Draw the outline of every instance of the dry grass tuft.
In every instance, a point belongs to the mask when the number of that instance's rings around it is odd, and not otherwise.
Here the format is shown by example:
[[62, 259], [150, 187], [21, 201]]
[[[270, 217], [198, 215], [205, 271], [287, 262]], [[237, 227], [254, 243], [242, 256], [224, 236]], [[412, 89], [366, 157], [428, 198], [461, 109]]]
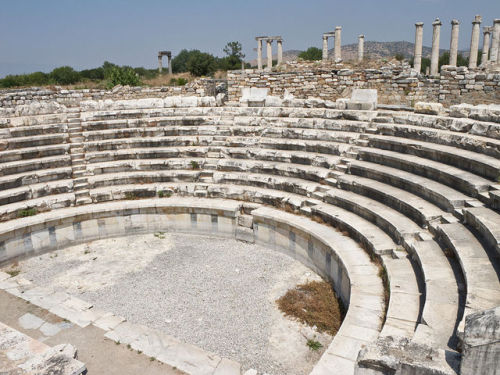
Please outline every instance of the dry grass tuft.
[[326, 332], [334, 336], [340, 327], [342, 320], [341, 308], [334, 292], [330, 284], [326, 282], [311, 281], [305, 284], [299, 285], [295, 288], [290, 290], [276, 301], [280, 309], [285, 315], [296, 319], [301, 322], [310, 326], [316, 326], [319, 332]]

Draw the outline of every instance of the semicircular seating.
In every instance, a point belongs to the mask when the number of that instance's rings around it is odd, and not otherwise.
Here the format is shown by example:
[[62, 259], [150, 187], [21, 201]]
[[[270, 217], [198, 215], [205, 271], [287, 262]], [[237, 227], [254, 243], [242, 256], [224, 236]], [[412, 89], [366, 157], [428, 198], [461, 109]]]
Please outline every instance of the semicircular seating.
[[[375, 111], [353, 111], [318, 108], [267, 107], [257, 108], [207, 106], [208, 101], [178, 101], [175, 107], [165, 105], [173, 100], [152, 99], [110, 102], [83, 102], [80, 107], [63, 109], [60, 113], [2, 118], [0, 129], [0, 233], [29, 213], [54, 214], [64, 207], [84, 207], [147, 198], [161, 201], [164, 206], [174, 196], [220, 199], [252, 203], [242, 210], [253, 216], [253, 238], [271, 228], [285, 227], [326, 238], [325, 227], [333, 233], [341, 232], [355, 240], [366, 251], [357, 260], [344, 251], [339, 259], [349, 259], [351, 276], [357, 274], [370, 260], [378, 269], [377, 277], [386, 289], [382, 316], [367, 314], [366, 319], [381, 319], [379, 326], [366, 326], [366, 333], [353, 327], [364, 327], [353, 312], [367, 306], [378, 312], [380, 296], [363, 295], [348, 302], [348, 313], [338, 336], [313, 370], [312, 374], [325, 374], [334, 367], [352, 374], [359, 348], [381, 336], [398, 335], [454, 353], [459, 349], [466, 315], [500, 305], [500, 137], [473, 134], [474, 125], [492, 129], [500, 125], [472, 120], [385, 110]], [[363, 282], [350, 284], [350, 290], [363, 289]], [[296, 246], [296, 241], [286, 237], [284, 246]], [[1, 250], [5, 248], [0, 241], [0, 261], [8, 260]]]

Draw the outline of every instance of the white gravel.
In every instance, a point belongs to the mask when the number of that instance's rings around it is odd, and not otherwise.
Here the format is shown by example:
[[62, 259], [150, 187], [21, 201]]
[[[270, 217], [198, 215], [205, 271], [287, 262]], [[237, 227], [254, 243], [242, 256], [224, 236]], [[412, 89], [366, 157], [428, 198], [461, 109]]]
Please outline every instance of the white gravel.
[[306, 346], [307, 339], [313, 337], [327, 347], [332, 338], [328, 335], [316, 333], [313, 329], [285, 318], [276, 307], [275, 300], [289, 289], [308, 280], [320, 279], [311, 270], [284, 254], [258, 246], [231, 240], [179, 234], [167, 234], [162, 238], [146, 235], [96, 241], [21, 261], [20, 267], [25, 277], [39, 285], [50, 286], [70, 292], [102, 309], [124, 316], [127, 320], [161, 330], [182, 340], [241, 363], [244, 369], [252, 368], [272, 374], [307, 374], [322, 353], [312, 352]]

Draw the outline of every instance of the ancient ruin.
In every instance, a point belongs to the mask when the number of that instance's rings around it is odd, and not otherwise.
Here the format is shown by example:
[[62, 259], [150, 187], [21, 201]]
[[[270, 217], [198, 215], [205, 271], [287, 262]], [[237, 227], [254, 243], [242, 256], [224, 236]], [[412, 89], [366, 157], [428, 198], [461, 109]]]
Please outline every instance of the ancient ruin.
[[281, 36], [260, 36], [255, 38], [258, 42], [257, 53], [257, 67], [260, 71], [263, 67], [262, 62], [262, 51], [263, 41], [267, 42], [266, 43], [266, 48], [267, 64], [266, 66], [267, 70], [271, 70], [273, 63], [272, 42], [276, 40], [277, 46], [277, 66], [281, 65], [283, 61], [283, 40]]
[[158, 64], [159, 68], [158, 69], [161, 74], [162, 70], [162, 62], [163, 56], [166, 56], [168, 60], [168, 71], [171, 76], [172, 72], [172, 68], [171, 63], [172, 55], [171, 51], [162, 51], [158, 52]]
[[[398, 374], [494, 375], [500, 367], [500, 47], [500, 19], [480, 30], [482, 18], [476, 15], [472, 23], [469, 66], [457, 66], [460, 21], [451, 21], [450, 63], [438, 69], [442, 21], [433, 21], [430, 75], [421, 74], [424, 22], [416, 22], [414, 64], [394, 60], [367, 68], [363, 35], [359, 35], [357, 55], [349, 62], [341, 50], [341, 26], [323, 35], [322, 62], [283, 61], [282, 36], [257, 36], [257, 69], [235, 70], [227, 73], [227, 93], [213, 91], [214, 80], [202, 79], [180, 87], [118, 87], [112, 90], [21, 89], [0, 91], [0, 348], [0, 372], [20, 374], [92, 374], [119, 364], [123, 373], [245, 375], [267, 374], [356, 375]], [[333, 337], [283, 316], [275, 307], [276, 297], [303, 279], [328, 280], [345, 312], [341, 328]], [[272, 66], [272, 41], [277, 41], [279, 69]], [[328, 60], [328, 38], [335, 38], [334, 59]], [[162, 56], [167, 55], [171, 74], [171, 52], [158, 53], [160, 71]], [[262, 47], [266, 41], [267, 65], [263, 70]], [[476, 59], [482, 35], [482, 64]], [[228, 331], [212, 334], [214, 328]]]

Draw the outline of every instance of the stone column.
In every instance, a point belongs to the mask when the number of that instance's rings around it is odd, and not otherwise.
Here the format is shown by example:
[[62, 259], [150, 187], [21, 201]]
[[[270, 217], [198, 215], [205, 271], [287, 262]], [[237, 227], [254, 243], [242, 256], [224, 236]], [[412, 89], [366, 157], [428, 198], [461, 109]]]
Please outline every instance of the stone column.
[[158, 55], [158, 64], [159, 68], [158, 69], [160, 74], [162, 71], [162, 55]]
[[479, 45], [480, 33], [480, 26], [482, 19], [480, 15], [476, 15], [474, 21], [472, 22], [473, 26], [472, 30], [470, 50], [469, 61], [469, 69], [473, 69], [477, 67], [477, 61]]
[[364, 35], [359, 35], [358, 38], [358, 62], [359, 62], [363, 61], [364, 55]]
[[263, 40], [259, 39], [256, 41], [258, 42], [257, 53], [257, 65], [259, 70], [261, 70], [263, 69], [262, 62], [262, 41]]
[[168, 61], [168, 69], [169, 75], [172, 75], [172, 58], [171, 54], [169, 54], [167, 55]]
[[277, 60], [277, 64], [279, 67], [282, 63], [283, 59], [283, 51], [282, 40], [277, 40], [277, 47], [278, 53]]
[[492, 27], [484, 27], [483, 30], [483, 40], [482, 57], [482, 61], [481, 65], [486, 65], [488, 61], [490, 45], [490, 40], [493, 29]]
[[328, 36], [324, 35], [323, 36], [323, 44], [322, 55], [322, 59], [325, 63], [328, 59]]
[[439, 72], [439, 55], [440, 33], [440, 29], [442, 22], [437, 18], [433, 23], [433, 29], [432, 48], [431, 59], [430, 76], [437, 76]]
[[492, 44], [490, 54], [490, 61], [494, 63], [500, 63], [500, 19], [495, 19], [494, 22], [493, 27], [492, 40]]
[[457, 64], [458, 47], [459, 35], [459, 21], [455, 19], [451, 21], [452, 29], [451, 33], [450, 50], [449, 65], [454, 66], [458, 65]]
[[421, 22], [419, 22], [415, 24], [416, 28], [415, 39], [414, 63], [414, 68], [419, 74], [421, 70], [422, 53], [423, 33], [423, 25], [425, 25]]
[[270, 70], [272, 69], [272, 42], [271, 38], [266, 40], [267, 44], [267, 69]]
[[335, 29], [335, 43], [334, 54], [335, 62], [339, 62], [342, 61], [341, 52], [341, 33], [342, 27], [338, 26]]

